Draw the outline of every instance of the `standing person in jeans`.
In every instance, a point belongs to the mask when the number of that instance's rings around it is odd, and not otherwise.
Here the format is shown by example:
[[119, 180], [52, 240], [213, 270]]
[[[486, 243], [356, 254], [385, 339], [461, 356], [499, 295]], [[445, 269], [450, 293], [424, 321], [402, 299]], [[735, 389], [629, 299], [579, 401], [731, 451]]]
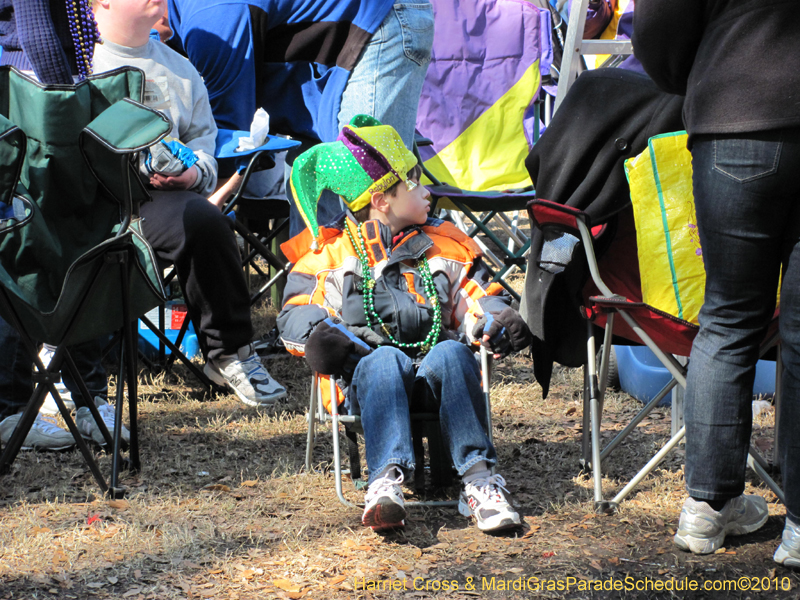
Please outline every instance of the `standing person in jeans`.
[[800, 567], [800, 438], [796, 435], [800, 419], [800, 74], [795, 63], [800, 51], [800, 12], [796, 1], [781, 0], [637, 0], [634, 16], [633, 48], [648, 74], [667, 92], [685, 94], [684, 119], [692, 154], [694, 199], [706, 273], [705, 302], [699, 316], [700, 328], [691, 352], [686, 389], [686, 485], [689, 496], [683, 507], [675, 540], [677, 547], [701, 554], [713, 552], [723, 545], [725, 535], [750, 533], [765, 524], [768, 514], [766, 502], [760, 496], [743, 495], [752, 417], [752, 390], [759, 347], [774, 312], [779, 279], [783, 267], [780, 295], [780, 329], [784, 369], [779, 434], [787, 518], [782, 541], [773, 559], [788, 566]]
[[[269, 113], [271, 132], [292, 135], [304, 143], [286, 156], [286, 194], [290, 194], [288, 176], [294, 158], [316, 143], [334, 141], [342, 127], [358, 113], [369, 114], [395, 128], [408, 148], [413, 142], [418, 103], [430, 56], [433, 37], [433, 9], [428, 0], [210, 0], [169, 0], [169, 18], [175, 37], [172, 44], [180, 44], [205, 81], [215, 119], [220, 128], [247, 130], [258, 107]], [[325, 224], [344, 209], [336, 196], [326, 191], [319, 205], [319, 222]], [[305, 225], [291, 202], [291, 236], [299, 232]], [[232, 173], [220, 173], [222, 179]]]

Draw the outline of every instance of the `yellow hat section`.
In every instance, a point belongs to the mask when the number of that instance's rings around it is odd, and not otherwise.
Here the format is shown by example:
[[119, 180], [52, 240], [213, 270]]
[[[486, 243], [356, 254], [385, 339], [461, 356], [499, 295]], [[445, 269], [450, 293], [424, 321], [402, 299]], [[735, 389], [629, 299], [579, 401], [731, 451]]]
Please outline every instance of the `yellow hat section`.
[[[465, 189], [476, 191], [500, 191], [531, 186], [532, 182], [524, 164], [525, 159], [530, 151], [523, 127], [524, 113], [540, 83], [539, 62], [537, 59], [512, 88], [474, 122], [455, 140], [435, 156], [425, 162], [425, 166], [440, 181]], [[515, 127], [509, 127], [508, 123], [514, 123]]]

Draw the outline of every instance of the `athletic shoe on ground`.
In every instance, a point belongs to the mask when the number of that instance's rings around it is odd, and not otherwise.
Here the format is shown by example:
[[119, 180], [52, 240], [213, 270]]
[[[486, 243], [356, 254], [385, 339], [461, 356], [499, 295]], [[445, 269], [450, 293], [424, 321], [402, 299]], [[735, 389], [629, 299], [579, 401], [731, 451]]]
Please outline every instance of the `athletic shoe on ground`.
[[800, 568], [800, 525], [794, 523], [787, 517], [782, 536], [782, 542], [774, 554], [774, 561], [788, 567]]
[[486, 532], [494, 532], [521, 526], [520, 516], [511, 506], [506, 497], [507, 491], [505, 487], [506, 482], [501, 475], [497, 474], [486, 477], [480, 477], [464, 484], [459, 499], [458, 510], [464, 517], [474, 516], [479, 530]]
[[[59, 427], [53, 417], [38, 414], [30, 430], [23, 442], [21, 449], [26, 450], [33, 449], [51, 451], [65, 450], [75, 446], [75, 440], [70, 432]], [[0, 439], [4, 446], [8, 443], [23, 413], [9, 416], [0, 423]]]
[[768, 517], [768, 509], [766, 501], [758, 495], [741, 495], [728, 501], [720, 511], [713, 510], [706, 502], [688, 498], [682, 508], [677, 532], [674, 537], [674, 544], [682, 549], [697, 554], [711, 554], [722, 547], [726, 535], [741, 535], [753, 532], [764, 525]]
[[246, 404], [250, 406], [272, 406], [280, 399], [286, 396], [286, 389], [272, 378], [263, 365], [251, 344], [239, 349], [238, 353], [233, 355], [224, 355], [216, 359], [208, 360], [204, 368], [204, 373], [216, 384], [231, 389]]
[[[105, 446], [106, 442], [89, 408], [84, 406], [79, 408], [76, 414], [75, 419], [77, 427], [81, 434], [85, 439], [90, 440], [101, 446]], [[113, 439], [115, 422], [115, 408], [100, 397], [95, 397], [95, 404], [102, 419]], [[121, 430], [121, 439], [124, 444], [130, 443], [130, 432], [123, 424]]]
[[[54, 384], [57, 391], [67, 409], [71, 411], [75, 409], [75, 405], [70, 392], [64, 384], [62, 380]], [[54, 415], [60, 412], [52, 394], [48, 392], [40, 409], [40, 413]], [[39, 357], [45, 367], [49, 367], [55, 352], [54, 348], [43, 345], [39, 353]]]
[[377, 479], [369, 485], [365, 498], [366, 505], [362, 518], [362, 524], [378, 531], [405, 527], [404, 519], [406, 515], [403, 493], [401, 488], [404, 478], [402, 471], [395, 469], [389, 471], [385, 476]]

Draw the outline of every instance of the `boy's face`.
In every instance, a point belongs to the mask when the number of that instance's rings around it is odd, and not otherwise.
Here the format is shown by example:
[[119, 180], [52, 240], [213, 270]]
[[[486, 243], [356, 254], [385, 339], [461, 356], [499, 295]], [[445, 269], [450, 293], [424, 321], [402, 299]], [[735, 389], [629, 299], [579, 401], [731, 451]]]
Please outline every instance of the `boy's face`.
[[385, 198], [389, 206], [389, 211], [387, 215], [395, 233], [411, 225], [422, 225], [427, 221], [430, 204], [429, 199], [431, 194], [427, 188], [419, 183], [419, 176], [409, 177], [416, 185], [410, 191], [405, 182], [400, 182], [395, 189], [394, 194], [386, 194]]

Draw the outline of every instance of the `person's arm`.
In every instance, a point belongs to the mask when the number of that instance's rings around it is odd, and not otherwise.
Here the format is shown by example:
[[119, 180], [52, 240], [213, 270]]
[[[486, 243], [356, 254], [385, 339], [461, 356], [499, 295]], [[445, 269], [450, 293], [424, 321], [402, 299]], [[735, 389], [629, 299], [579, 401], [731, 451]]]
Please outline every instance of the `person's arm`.
[[237, 170], [229, 179], [224, 181], [212, 195], [208, 197], [209, 202], [221, 209], [225, 206], [228, 201], [236, 194], [243, 178]]
[[188, 122], [188, 127], [180, 132], [180, 140], [196, 154], [198, 160], [193, 167], [198, 170], [197, 180], [188, 188], [206, 197], [210, 196], [216, 188], [218, 167], [214, 154], [216, 146], [217, 128], [211, 109], [205, 87], [198, 75], [193, 83], [193, 104], [191, 118]]
[[636, 0], [633, 16], [633, 28], [632, 43], [635, 56], [642, 64], [647, 73], [661, 89], [669, 93], [685, 95], [688, 79], [705, 26], [708, 0]]
[[318, 324], [328, 318], [337, 316], [334, 311], [313, 302], [318, 281], [314, 273], [307, 269], [303, 262], [298, 262], [288, 275], [284, 291], [283, 307], [277, 319], [277, 325], [282, 340], [290, 353], [297, 356], [305, 356], [305, 343]]
[[[51, 12], [50, 0], [13, 0], [14, 16], [18, 38], [21, 46], [28, 58], [38, 79], [43, 83], [52, 84], [73, 84], [73, 79], [69, 62], [56, 31]], [[63, 7], [52, 7], [56, 10], [64, 11]]]
[[175, 31], [187, 56], [203, 78], [216, 122], [220, 128], [247, 131], [257, 108], [256, 70], [249, 9], [246, 4], [221, 4], [217, 6], [208, 6], [195, 10], [189, 3], [183, 2], [182, 11], [176, 11]]

